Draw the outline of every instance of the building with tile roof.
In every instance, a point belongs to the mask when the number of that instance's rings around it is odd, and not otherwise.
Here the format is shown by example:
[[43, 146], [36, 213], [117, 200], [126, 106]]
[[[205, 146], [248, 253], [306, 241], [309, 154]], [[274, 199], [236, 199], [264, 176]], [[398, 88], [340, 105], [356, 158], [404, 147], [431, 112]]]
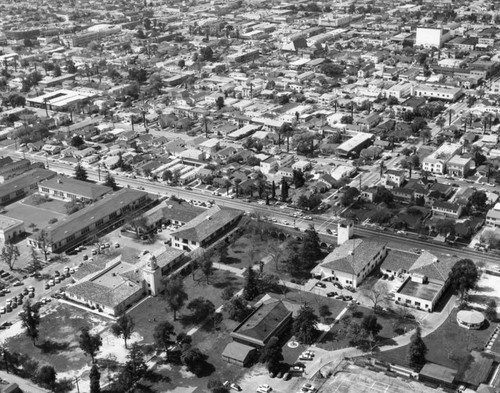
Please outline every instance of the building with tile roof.
[[311, 271], [317, 277], [339, 283], [345, 286], [350, 286], [357, 288], [371, 271], [384, 259], [387, 253], [387, 242], [372, 241], [360, 239], [349, 239], [340, 245], [329, 254], [326, 257], [321, 263]]
[[204, 247], [216, 240], [230, 229], [235, 226], [242, 215], [242, 212], [238, 210], [219, 206], [214, 206], [195, 217], [178, 230], [171, 233], [170, 236], [172, 246], [181, 250], [192, 251], [200, 247]]
[[150, 295], [157, 296], [163, 289], [162, 278], [171, 274], [186, 260], [184, 251], [167, 247], [157, 255], [148, 253], [132, 263], [127, 263], [119, 256], [109, 261], [105, 261], [100, 259], [84, 264], [71, 276], [76, 283], [68, 287], [65, 292], [66, 297], [75, 302], [99, 309], [112, 316], [116, 316], [120, 314], [145, 296]]
[[242, 366], [247, 366], [256, 350], [263, 348], [268, 342], [274, 336], [279, 338], [289, 327], [293, 319], [293, 314], [282, 300], [270, 298], [258, 305], [254, 312], [238, 325], [231, 334], [233, 341], [227, 345], [222, 354], [223, 359], [230, 363]]

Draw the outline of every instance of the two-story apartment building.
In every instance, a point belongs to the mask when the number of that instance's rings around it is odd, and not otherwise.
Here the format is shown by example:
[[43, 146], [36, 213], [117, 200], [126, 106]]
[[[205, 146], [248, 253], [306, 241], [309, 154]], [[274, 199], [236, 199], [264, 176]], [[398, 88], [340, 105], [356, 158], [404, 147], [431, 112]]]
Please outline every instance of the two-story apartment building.
[[46, 180], [39, 184], [38, 189], [39, 193], [53, 198], [67, 201], [70, 200], [77, 200], [87, 202], [95, 201], [112, 192], [112, 188], [98, 184], [91, 183], [64, 176], [57, 176], [59, 177]]
[[486, 217], [486, 224], [488, 227], [499, 228], [500, 228], [500, 203], [496, 203], [493, 208], [488, 211]]
[[382, 178], [382, 182], [383, 186], [389, 189], [397, 188], [402, 186], [406, 180], [405, 173], [405, 171], [390, 169], [383, 174]]
[[453, 156], [447, 163], [447, 173], [452, 176], [457, 177], [463, 177], [467, 176], [471, 169], [471, 162], [472, 162], [471, 158], [465, 158], [458, 156]]
[[445, 174], [448, 162], [452, 157], [461, 152], [462, 148], [461, 144], [444, 143], [435, 151], [428, 156], [423, 159], [422, 164], [422, 169], [428, 172], [438, 174]]
[[214, 206], [185, 224], [184, 226], [170, 234], [172, 247], [187, 251], [192, 251], [201, 247], [204, 247], [212, 243], [229, 230], [234, 227], [242, 215], [241, 211], [224, 207]]
[[50, 226], [43, 229], [46, 234], [46, 239], [40, 239], [40, 232], [33, 233], [27, 240], [28, 245], [37, 248], [44, 248], [43, 241], [50, 252], [58, 253], [82, 243], [89, 238], [114, 229], [117, 224], [121, 224], [128, 213], [136, 210], [144, 206], [149, 200], [147, 192], [125, 188], [113, 194], [108, 195], [94, 204], [82, 209]]
[[446, 201], [435, 201], [432, 205], [432, 211], [434, 215], [438, 215], [458, 219], [461, 215], [463, 211], [463, 206], [459, 204]]

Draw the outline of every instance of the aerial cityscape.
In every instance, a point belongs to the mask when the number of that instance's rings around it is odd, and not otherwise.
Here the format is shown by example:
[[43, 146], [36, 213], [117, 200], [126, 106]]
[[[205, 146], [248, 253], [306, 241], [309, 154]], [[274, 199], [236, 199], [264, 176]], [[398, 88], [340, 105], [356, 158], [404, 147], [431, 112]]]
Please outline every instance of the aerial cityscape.
[[0, 371], [0, 393], [139, 393], [162, 392], [185, 393], [359, 393], [500, 392], [500, 27], [500, 2], [491, 0], [351, 0], [271, 2], [244, 0], [210, 1], [36, 0], [29, 2], [0, 1]]

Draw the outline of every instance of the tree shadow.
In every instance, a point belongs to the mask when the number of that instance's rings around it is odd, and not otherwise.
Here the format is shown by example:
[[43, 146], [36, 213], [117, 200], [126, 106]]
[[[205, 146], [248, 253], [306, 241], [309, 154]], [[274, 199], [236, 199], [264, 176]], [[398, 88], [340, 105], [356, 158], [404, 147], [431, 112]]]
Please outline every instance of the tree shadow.
[[68, 349], [70, 345], [70, 342], [58, 342], [50, 339], [46, 339], [42, 344], [38, 344], [37, 346], [41, 351], [44, 354], [55, 354], [59, 352], [64, 351]]
[[162, 382], [167, 383], [171, 382], [171, 378], [169, 376], [161, 374], [152, 370], [148, 370], [143, 378], [149, 382], [153, 383], [157, 383]]

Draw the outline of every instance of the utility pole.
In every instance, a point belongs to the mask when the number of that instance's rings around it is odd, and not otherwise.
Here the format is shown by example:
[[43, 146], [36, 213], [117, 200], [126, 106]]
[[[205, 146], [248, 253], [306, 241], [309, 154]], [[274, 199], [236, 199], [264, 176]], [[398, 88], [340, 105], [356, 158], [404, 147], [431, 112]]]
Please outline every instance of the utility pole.
[[100, 164], [99, 162], [97, 167], [98, 176], [98, 180], [100, 183], [101, 179]]
[[77, 388], [77, 392], [80, 393], [78, 381], [79, 383], [80, 379], [79, 377], [75, 377], [74, 380], [75, 383]]
[[46, 169], [50, 169], [49, 168], [48, 153], [45, 153], [46, 163]]

